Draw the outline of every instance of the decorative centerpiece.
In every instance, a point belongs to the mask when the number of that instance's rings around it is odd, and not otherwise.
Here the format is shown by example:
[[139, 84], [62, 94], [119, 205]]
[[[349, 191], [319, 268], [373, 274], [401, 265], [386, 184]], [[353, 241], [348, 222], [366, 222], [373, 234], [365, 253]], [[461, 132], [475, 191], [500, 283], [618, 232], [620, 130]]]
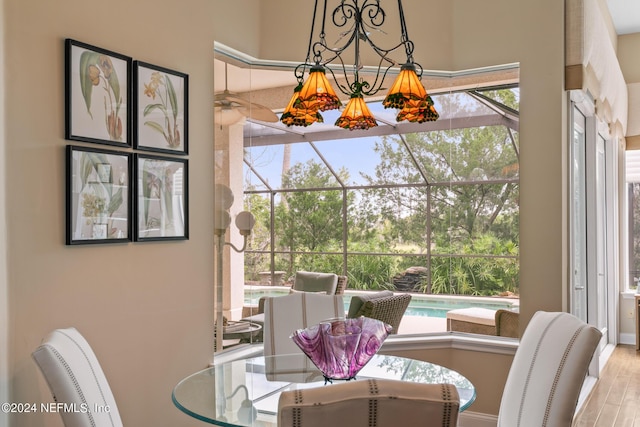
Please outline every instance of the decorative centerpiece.
[[307, 328], [296, 330], [291, 337], [298, 346], [324, 375], [325, 381], [354, 379], [357, 374], [380, 348], [392, 329], [390, 325], [375, 319], [363, 317], [352, 319], [329, 320]]

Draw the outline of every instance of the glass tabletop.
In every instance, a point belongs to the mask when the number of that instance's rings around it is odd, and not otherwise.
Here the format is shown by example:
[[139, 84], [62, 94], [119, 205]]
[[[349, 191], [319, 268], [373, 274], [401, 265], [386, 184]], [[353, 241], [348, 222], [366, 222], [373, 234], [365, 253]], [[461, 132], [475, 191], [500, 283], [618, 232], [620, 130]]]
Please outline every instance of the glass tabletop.
[[[322, 374], [304, 354], [292, 354], [236, 360], [216, 365], [187, 377], [177, 384], [172, 393], [172, 400], [179, 409], [193, 417], [215, 425], [233, 427], [277, 427], [277, 416], [278, 400], [281, 392], [288, 390], [328, 386]], [[401, 357], [386, 355], [375, 355], [359, 373], [356, 380], [367, 378], [392, 379], [410, 382], [431, 383], [449, 383], [456, 386], [460, 397], [460, 411], [467, 409], [475, 399], [475, 389], [471, 382], [455, 371], [435, 364]], [[335, 379], [334, 384], [343, 382]]]

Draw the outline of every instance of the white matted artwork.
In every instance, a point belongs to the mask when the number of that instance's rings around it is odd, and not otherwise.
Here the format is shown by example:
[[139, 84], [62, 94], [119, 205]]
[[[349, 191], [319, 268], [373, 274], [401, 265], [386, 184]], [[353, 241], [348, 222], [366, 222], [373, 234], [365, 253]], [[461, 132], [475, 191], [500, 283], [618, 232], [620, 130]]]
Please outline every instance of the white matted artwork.
[[134, 179], [136, 183], [135, 204], [136, 217], [134, 234], [136, 241], [169, 240], [186, 240], [189, 236], [188, 205], [188, 163], [187, 159], [147, 155], [135, 153]]
[[66, 183], [67, 187], [66, 244], [114, 243], [131, 241], [131, 195], [130, 191], [131, 179], [131, 154], [121, 152], [68, 145], [67, 150], [67, 168]]
[[121, 146], [130, 146], [131, 122], [130, 103], [132, 58], [114, 52], [73, 40], [67, 39], [65, 43], [65, 114], [65, 139]]
[[134, 124], [135, 130], [134, 147], [141, 150], [164, 152], [173, 154], [186, 155], [188, 151], [188, 75], [162, 67], [135, 60], [134, 65], [134, 88], [135, 92], [134, 109]]

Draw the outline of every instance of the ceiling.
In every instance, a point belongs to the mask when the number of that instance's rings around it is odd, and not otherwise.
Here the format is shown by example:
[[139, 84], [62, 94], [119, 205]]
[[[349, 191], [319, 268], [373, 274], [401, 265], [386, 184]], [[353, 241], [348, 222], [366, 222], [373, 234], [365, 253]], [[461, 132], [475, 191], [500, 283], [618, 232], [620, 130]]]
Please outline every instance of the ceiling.
[[[268, 70], [249, 69], [229, 64], [227, 72], [228, 76], [226, 87], [232, 92], [245, 92], [245, 91], [287, 86], [294, 87], [296, 82], [292, 71]], [[633, 33], [640, 33], [640, 0], [606, 0], [617, 34], [621, 35]], [[214, 85], [216, 92], [222, 91], [225, 87], [225, 72], [224, 63], [216, 58], [214, 76], [215, 80]]]
[[607, 0], [607, 4], [617, 33], [619, 35], [634, 33], [640, 32], [640, 1], [636, 0]]

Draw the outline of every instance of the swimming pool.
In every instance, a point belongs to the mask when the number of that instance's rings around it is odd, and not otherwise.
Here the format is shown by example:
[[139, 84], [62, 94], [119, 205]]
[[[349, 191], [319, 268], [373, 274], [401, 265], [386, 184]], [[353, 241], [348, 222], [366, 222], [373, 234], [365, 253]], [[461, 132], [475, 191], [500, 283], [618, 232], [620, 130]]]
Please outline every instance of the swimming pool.
[[[500, 309], [517, 310], [519, 305], [519, 299], [511, 300], [486, 297], [470, 297], [416, 294], [414, 293], [410, 304], [405, 313], [408, 316], [417, 316], [437, 318], [446, 318], [446, 312], [454, 309], [475, 307], [486, 308], [496, 310]], [[281, 296], [289, 293], [289, 288], [285, 287], [275, 287], [245, 286], [244, 301], [244, 305], [257, 305], [260, 298], [264, 296]], [[356, 294], [365, 292], [359, 291], [346, 290], [343, 296], [345, 307], [345, 311], [347, 311], [350, 303], [351, 297]]]

